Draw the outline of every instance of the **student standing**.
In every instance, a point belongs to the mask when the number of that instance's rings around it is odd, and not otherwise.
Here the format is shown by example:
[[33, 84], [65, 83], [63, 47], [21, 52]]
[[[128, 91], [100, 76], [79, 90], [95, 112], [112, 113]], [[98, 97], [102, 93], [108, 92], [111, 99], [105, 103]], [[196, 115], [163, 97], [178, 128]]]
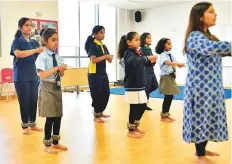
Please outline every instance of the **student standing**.
[[172, 44], [171, 40], [167, 38], [164, 38], [160, 39], [156, 46], [156, 54], [160, 54], [160, 58], [159, 63], [160, 64], [161, 76], [159, 86], [159, 92], [164, 95], [164, 99], [162, 107], [161, 117], [161, 121], [167, 122], [171, 122], [175, 120], [174, 119], [170, 117], [170, 112], [169, 114], [171, 104], [174, 97], [174, 94], [178, 94], [179, 92], [178, 87], [175, 80], [176, 78], [176, 67], [181, 67], [179, 68], [186, 66], [182, 63], [178, 63], [174, 56], [171, 54]]
[[103, 26], [99, 26], [97, 25], [92, 29], [92, 33], [87, 39], [85, 45], [85, 49], [87, 53], [90, 58], [90, 62], [89, 66], [88, 77], [89, 86], [92, 99], [92, 106], [94, 109], [94, 121], [98, 123], [104, 123], [104, 120], [101, 118], [107, 118], [111, 116], [107, 115], [103, 114], [107, 106], [110, 94], [109, 87], [109, 83], [108, 76], [106, 70], [106, 62], [107, 60], [110, 64], [112, 61], [113, 57], [109, 52], [105, 44], [103, 44], [102, 40], [104, 39], [105, 35], [105, 29]]
[[145, 75], [146, 77], [145, 70], [145, 66], [146, 64], [150, 64], [155, 62], [157, 58], [154, 56], [144, 56], [140, 54], [142, 53], [138, 50], [140, 46], [140, 39], [138, 33], [134, 32], [130, 32], [126, 35], [122, 36], [119, 44], [118, 55], [119, 59], [124, 59], [125, 71], [124, 85], [125, 89], [125, 101], [130, 104], [129, 122], [127, 123], [128, 131], [128, 136], [134, 138], [139, 138], [145, 133], [144, 131], [139, 129], [140, 121], [142, 117], [146, 107], [147, 100], [147, 96], [145, 90]]
[[[145, 89], [148, 100], [149, 100], [149, 96], [151, 92], [155, 91], [158, 87], [158, 84], [155, 73], [154, 72], [154, 67], [156, 63], [157, 62], [150, 64], [146, 65], [146, 89]], [[144, 33], [140, 36], [140, 40], [141, 46], [140, 50], [142, 54], [142, 55], [147, 56], [153, 56], [152, 51], [149, 46], [150, 44], [151, 46], [151, 34], [149, 33]], [[152, 110], [152, 108], [148, 107], [146, 103], [146, 110]]]
[[58, 45], [58, 37], [57, 33], [54, 29], [48, 28], [42, 34], [42, 43], [45, 48], [44, 52], [40, 54], [36, 61], [36, 66], [39, 76], [41, 80], [40, 82], [39, 95], [38, 105], [39, 111], [41, 117], [46, 117], [45, 128], [44, 127], [45, 135], [43, 142], [45, 146], [45, 151], [49, 153], [53, 154], [57, 153], [56, 149], [67, 150], [67, 147], [59, 144], [60, 137], [60, 133], [61, 121], [63, 115], [62, 98], [61, 83], [61, 79], [64, 75], [64, 71], [66, 70], [66, 65], [62, 65], [60, 57], [56, 54], [56, 50]]

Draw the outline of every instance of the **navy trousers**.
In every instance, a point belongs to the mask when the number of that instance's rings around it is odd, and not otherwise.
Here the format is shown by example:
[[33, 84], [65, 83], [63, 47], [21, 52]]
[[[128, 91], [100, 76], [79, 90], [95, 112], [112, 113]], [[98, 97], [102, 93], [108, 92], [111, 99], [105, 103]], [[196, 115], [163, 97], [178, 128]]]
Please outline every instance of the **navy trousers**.
[[[39, 82], [33, 81], [15, 81], [14, 83], [18, 98], [20, 108], [21, 118], [23, 124], [31, 123], [35, 123], [36, 119], [37, 108], [38, 90]], [[23, 128], [27, 128], [26, 126], [22, 126]]]
[[145, 90], [147, 97], [148, 100], [149, 98], [149, 94], [154, 91], [158, 88], [158, 84], [155, 74], [146, 74], [146, 85]]
[[[95, 114], [100, 114], [101, 113], [105, 110], [108, 103], [109, 98], [110, 94], [109, 84], [108, 75], [105, 73], [96, 73], [94, 74], [88, 74], [88, 79], [90, 91], [92, 99], [92, 106], [94, 109]], [[98, 115], [94, 115], [96, 116]]]

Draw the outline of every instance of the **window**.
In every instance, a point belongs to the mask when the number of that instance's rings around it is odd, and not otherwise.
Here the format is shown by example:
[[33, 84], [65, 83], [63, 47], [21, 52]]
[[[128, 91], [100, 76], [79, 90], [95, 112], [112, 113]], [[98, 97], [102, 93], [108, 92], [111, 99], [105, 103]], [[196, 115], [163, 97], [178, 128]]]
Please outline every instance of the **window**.
[[95, 4], [88, 2], [80, 2], [80, 56], [87, 56], [87, 54], [84, 48], [86, 40], [89, 35], [91, 35], [93, 27], [95, 26]]
[[89, 58], [80, 58], [80, 67], [88, 67], [90, 60]]
[[114, 55], [114, 59], [112, 63], [107, 65], [107, 72], [109, 76], [109, 81], [116, 81], [116, 9], [113, 7], [99, 5], [95, 5], [94, 3], [89, 2], [85, 2], [71, 1], [67, 3], [63, 0], [59, 0], [59, 41], [60, 39], [59, 46], [59, 54], [62, 59], [64, 63], [68, 65], [68, 67], [88, 67], [89, 59], [84, 47], [87, 37], [92, 34], [92, 30], [95, 25], [99, 23], [99, 24], [104, 26], [106, 30], [106, 33], [104, 42], [107, 46], [111, 54]]
[[68, 3], [64, 0], [60, 0], [58, 4], [59, 18], [59, 23], [58, 21], [59, 27], [58, 25], [59, 37], [59, 46], [79, 46], [79, 29], [78, 12], [78, 8], [79, 2], [77, 1], [69, 1]]
[[62, 62], [63, 64], [67, 64], [68, 67], [77, 67], [75, 66], [79, 65], [79, 61], [78, 58], [62, 58]]
[[78, 56], [78, 46], [60, 46], [59, 49], [59, 56], [64, 57], [68, 57], [73, 56], [71, 57]]
[[106, 45], [111, 55], [114, 55], [114, 58], [111, 64], [107, 63], [107, 72], [109, 77], [109, 81], [111, 82], [116, 81], [116, 65], [117, 61], [116, 52], [116, 14], [116, 8], [108, 6], [100, 5], [99, 6], [99, 25], [103, 25], [105, 28], [105, 37], [104, 42]]
[[59, 10], [59, 24], [58, 28], [59, 36], [59, 55], [63, 61], [64, 64], [67, 64], [68, 67], [75, 67], [79, 66], [79, 62], [78, 58], [79, 54], [79, 23], [78, 19], [79, 3], [78, 1], [70, 1], [68, 4], [67, 2], [63, 0], [64, 1], [60, 0], [58, 4]]
[[65, 1], [59, 1], [59, 16], [60, 14], [59, 23], [59, 36], [60, 40], [59, 45], [59, 53], [60, 57], [65, 61], [63, 62], [69, 66], [67, 67], [87, 67], [89, 62], [89, 60], [87, 56], [87, 54], [84, 48], [85, 42], [88, 36], [91, 35], [92, 29], [94, 27], [95, 23], [96, 9], [95, 11], [96, 6], [95, 4], [87, 2], [70, 1], [69, 3], [65, 3]]

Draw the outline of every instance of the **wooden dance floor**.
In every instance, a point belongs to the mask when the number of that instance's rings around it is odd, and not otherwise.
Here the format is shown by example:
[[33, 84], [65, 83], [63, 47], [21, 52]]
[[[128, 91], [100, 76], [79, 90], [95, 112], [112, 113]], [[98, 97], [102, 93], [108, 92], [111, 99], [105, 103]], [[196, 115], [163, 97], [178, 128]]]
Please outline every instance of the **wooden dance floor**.
[[[28, 136], [22, 134], [20, 126], [21, 122], [18, 103], [16, 99], [9, 102], [0, 99], [0, 164], [195, 164], [196, 158], [194, 155], [195, 151], [194, 145], [186, 143], [182, 140], [182, 128], [183, 106], [183, 101], [178, 101], [174, 100], [171, 107], [171, 115], [177, 120], [172, 123], [168, 123], [160, 122], [160, 115], [162, 104], [162, 99], [150, 99], [149, 106], [153, 108], [153, 111], [146, 111], [142, 119], [140, 128], [146, 131], [146, 135], [141, 139], [133, 139], [127, 137], [127, 125], [129, 109], [129, 105], [124, 102], [123, 96], [111, 95], [108, 106], [106, 110], [106, 114], [110, 114], [111, 118], [106, 120], [105, 124], [97, 124], [93, 122], [91, 100], [89, 92], [84, 92], [79, 95], [75, 93], [63, 93], [64, 118], [62, 118], [61, 133], [61, 139], [60, 143], [65, 145], [70, 149], [66, 152], [59, 151], [58, 155], [51, 155], [43, 151], [44, 146], [42, 142], [43, 138], [43, 132], [33, 132]], [[209, 157], [212, 164], [231, 164], [231, 130], [229, 130], [230, 136], [229, 142], [217, 143], [209, 143], [207, 149], [220, 153], [221, 157]], [[229, 129], [231, 129], [231, 99], [226, 100], [227, 113]], [[44, 128], [45, 119], [37, 117], [38, 126]]]

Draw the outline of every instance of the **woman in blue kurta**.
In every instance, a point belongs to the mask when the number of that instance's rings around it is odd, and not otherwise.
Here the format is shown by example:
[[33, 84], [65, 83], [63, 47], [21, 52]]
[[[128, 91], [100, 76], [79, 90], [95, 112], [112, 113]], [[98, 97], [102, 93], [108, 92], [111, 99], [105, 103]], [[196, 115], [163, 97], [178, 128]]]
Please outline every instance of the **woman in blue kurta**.
[[13, 67], [13, 77], [14, 83], [18, 98], [20, 109], [22, 124], [23, 134], [29, 134], [29, 127], [35, 131], [42, 131], [42, 129], [36, 126], [36, 117], [37, 107], [38, 91], [39, 79], [36, 72], [35, 61], [39, 53], [43, 51], [38, 42], [30, 38], [32, 27], [32, 23], [30, 19], [26, 18], [21, 18], [18, 22], [18, 26], [19, 30], [16, 32], [14, 41], [13, 41], [10, 54], [14, 56]]
[[216, 14], [212, 4], [205, 2], [203, 3], [198, 3], [193, 7], [190, 15], [189, 24], [186, 34], [185, 45], [184, 51], [187, 56], [187, 63], [188, 69], [185, 87], [184, 100], [183, 136], [184, 141], [191, 143], [195, 143], [196, 149], [196, 154], [198, 157], [198, 162], [203, 163], [207, 161], [206, 155], [213, 156], [218, 156], [218, 153], [210, 152], [205, 150], [208, 141], [220, 142], [228, 140], [227, 122], [224, 95], [224, 91], [222, 79], [222, 56], [231, 55], [231, 43], [224, 41], [219, 41], [215, 36], [211, 34], [208, 28], [216, 24]]
[[105, 122], [101, 119], [103, 118], [107, 118], [110, 116], [103, 114], [103, 113], [108, 103], [110, 93], [109, 88], [109, 83], [108, 76], [106, 70], [106, 62], [107, 60], [110, 64], [112, 62], [113, 56], [109, 54], [109, 52], [107, 48], [102, 42], [104, 38], [105, 32], [105, 28], [102, 26], [95, 26], [92, 31], [92, 33], [87, 39], [85, 45], [85, 49], [87, 53], [90, 58], [90, 62], [89, 66], [88, 77], [89, 86], [92, 99], [92, 106], [94, 109], [94, 121], [98, 123], [103, 123]]

